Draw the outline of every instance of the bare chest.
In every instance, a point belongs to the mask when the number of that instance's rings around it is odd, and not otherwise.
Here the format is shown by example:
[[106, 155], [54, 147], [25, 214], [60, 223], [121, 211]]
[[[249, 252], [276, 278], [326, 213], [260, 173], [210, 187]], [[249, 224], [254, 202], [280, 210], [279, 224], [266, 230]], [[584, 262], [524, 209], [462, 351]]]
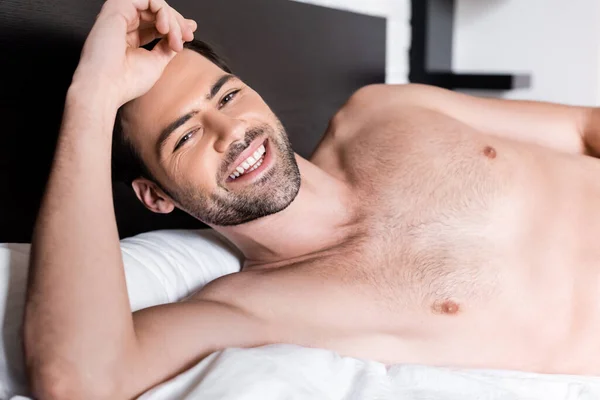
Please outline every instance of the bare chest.
[[346, 164], [341, 166], [354, 188], [358, 201], [362, 235], [342, 257], [354, 257], [361, 265], [358, 279], [369, 280], [383, 300], [393, 304], [448, 313], [458, 312], [462, 304], [481, 303], [495, 293], [499, 278], [498, 255], [506, 252], [518, 236], [513, 221], [515, 204], [519, 201], [514, 179], [514, 165], [519, 156], [507, 144], [496, 138], [485, 136], [453, 120], [440, 117], [425, 124], [417, 117], [408, 121], [397, 118], [376, 127], [368, 134], [362, 134], [344, 149]]
[[[598, 371], [598, 364], [588, 354], [598, 354], [598, 293], [593, 286], [598, 280], [598, 260], [579, 268], [580, 254], [595, 247], [592, 240], [600, 233], [600, 217], [585, 218], [600, 198], [600, 185], [593, 183], [600, 168], [582, 178], [582, 172], [590, 168], [587, 162], [565, 159], [540, 149], [481, 134], [447, 117], [424, 115], [396, 116], [356, 135], [357, 140], [341, 140], [321, 167], [349, 182], [356, 198], [357, 235], [330, 253], [289, 267], [261, 272], [244, 288], [243, 306], [272, 324], [277, 341], [332, 349], [344, 354], [392, 363], [401, 362], [476, 367], [518, 369], [542, 372]], [[568, 353], [572, 368], [561, 369]]]
[[[312, 292], [305, 310], [319, 310], [299, 317], [303, 324], [329, 334], [319, 335], [319, 346], [335, 348], [361, 357], [360, 348], [368, 352], [364, 356], [387, 360], [539, 370], [551, 370], [550, 350], [576, 353], [577, 363], [586, 366], [584, 351], [574, 344], [588, 342], [598, 325], [587, 322], [597, 319], [597, 299], [587, 283], [598, 281], [598, 264], [579, 267], [580, 255], [593, 247], [580, 245], [600, 231], [600, 218], [587, 218], [586, 226], [578, 225], [592, 208], [586, 197], [600, 195], [599, 186], [581, 174], [588, 166], [577, 160], [565, 159], [543, 150], [479, 133], [451, 119], [414, 117], [393, 119], [362, 134], [342, 148], [337, 174], [353, 185], [358, 204], [357, 217], [360, 222], [360, 234], [337, 253], [301, 266], [299, 272], [307, 281], [300, 293]], [[464, 348], [478, 349], [467, 357]], [[568, 238], [560, 232], [572, 232]]]

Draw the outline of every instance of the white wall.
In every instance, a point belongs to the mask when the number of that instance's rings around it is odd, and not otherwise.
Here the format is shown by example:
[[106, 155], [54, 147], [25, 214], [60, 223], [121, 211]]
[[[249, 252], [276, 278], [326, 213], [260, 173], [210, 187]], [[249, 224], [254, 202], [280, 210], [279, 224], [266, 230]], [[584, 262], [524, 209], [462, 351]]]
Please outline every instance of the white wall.
[[372, 15], [385, 17], [389, 20], [387, 25], [386, 78], [386, 83], [406, 83], [408, 80], [409, 64], [408, 52], [410, 44], [410, 4], [409, 0], [293, 0], [304, 3], [307, 3]]
[[507, 92], [502, 97], [551, 101], [570, 104], [600, 105], [600, 1], [596, 0], [457, 0], [457, 9], [455, 15], [453, 68], [457, 72], [471, 71], [490, 72], [531, 72], [533, 81], [531, 89]]

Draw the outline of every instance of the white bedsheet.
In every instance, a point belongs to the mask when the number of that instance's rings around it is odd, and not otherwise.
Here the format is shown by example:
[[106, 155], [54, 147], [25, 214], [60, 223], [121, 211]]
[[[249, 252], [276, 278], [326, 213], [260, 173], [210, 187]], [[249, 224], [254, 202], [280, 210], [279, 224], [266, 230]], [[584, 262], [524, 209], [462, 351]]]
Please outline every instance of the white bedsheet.
[[304, 399], [385, 400], [389, 399], [416, 400], [499, 400], [533, 399], [548, 400], [600, 400], [600, 378], [560, 375], [549, 375], [504, 371], [447, 369], [415, 365], [398, 365], [387, 368], [383, 364], [339, 356], [332, 352], [289, 345], [273, 345], [251, 349], [229, 349], [213, 354], [189, 370], [142, 395], [139, 400], [188, 399], [217, 400], [229, 399], [244, 400], [289, 400]]

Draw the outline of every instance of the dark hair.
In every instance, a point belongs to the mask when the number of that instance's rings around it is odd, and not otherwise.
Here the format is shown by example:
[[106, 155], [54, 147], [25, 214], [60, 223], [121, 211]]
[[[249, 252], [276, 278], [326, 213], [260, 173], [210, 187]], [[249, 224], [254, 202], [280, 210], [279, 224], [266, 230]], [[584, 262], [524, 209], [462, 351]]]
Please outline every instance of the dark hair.
[[[123, 182], [130, 186], [134, 179], [142, 177], [152, 180], [160, 186], [160, 184], [152, 175], [144, 163], [138, 151], [123, 130], [122, 119], [124, 104], [117, 112], [113, 133], [112, 150], [112, 176], [113, 180]], [[184, 48], [194, 51], [203, 56], [226, 72], [231, 74], [231, 71], [224, 59], [219, 56], [210, 45], [205, 42], [194, 39], [193, 41], [184, 43]], [[144, 47], [150, 51], [158, 41], [157, 40]]]

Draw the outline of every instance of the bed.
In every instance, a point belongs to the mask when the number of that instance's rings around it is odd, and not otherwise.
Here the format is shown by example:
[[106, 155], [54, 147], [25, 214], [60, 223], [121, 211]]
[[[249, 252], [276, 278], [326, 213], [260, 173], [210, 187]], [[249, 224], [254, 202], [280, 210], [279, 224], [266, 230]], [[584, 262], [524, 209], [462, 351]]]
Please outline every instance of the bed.
[[[64, 96], [85, 37], [102, 2], [98, 0], [82, 1], [4, 0], [0, 3], [0, 49], [3, 71], [0, 99], [3, 127], [0, 149], [0, 182], [8, 195], [0, 196], [0, 272], [0, 317], [4, 326], [0, 340], [0, 399], [25, 399], [30, 395], [24, 369], [20, 334], [32, 227], [50, 165], [59, 126]], [[200, 22], [199, 36], [213, 44], [229, 61], [235, 72], [258, 90], [279, 115], [288, 130], [295, 150], [303, 156], [310, 156], [331, 116], [355, 90], [369, 83], [384, 83], [386, 59], [386, 19], [284, 0], [172, 0], [173, 6]], [[542, 399], [546, 400], [600, 399], [600, 378], [535, 374], [512, 371], [461, 370], [419, 365], [384, 365], [380, 363], [344, 357], [325, 349], [308, 349], [286, 343], [250, 349], [227, 349], [213, 354], [185, 372], [143, 394], [140, 399], [399, 399]], [[166, 216], [148, 213], [125, 185], [115, 184], [114, 198], [132, 310], [178, 301], [220, 276], [240, 271], [242, 256], [227, 240], [181, 212]]]
[[[324, 349], [306, 348], [288, 344], [276, 344], [251, 349], [229, 348], [212, 354], [188, 370], [143, 394], [139, 400], [181, 400], [188, 399], [221, 400], [226, 399], [287, 400], [390, 400], [394, 399], [417, 400], [534, 400], [600, 400], [600, 377], [534, 374], [514, 371], [453, 369], [421, 365], [385, 365], [377, 362], [346, 357]], [[121, 240], [121, 246], [132, 310], [177, 301], [193, 293], [212, 280], [240, 269], [243, 258], [229, 242], [213, 230], [186, 230], [152, 231]], [[23, 363], [20, 332], [30, 244], [0, 244], [0, 317], [3, 322], [3, 333], [0, 339], [0, 399], [27, 400], [29, 393]]]

